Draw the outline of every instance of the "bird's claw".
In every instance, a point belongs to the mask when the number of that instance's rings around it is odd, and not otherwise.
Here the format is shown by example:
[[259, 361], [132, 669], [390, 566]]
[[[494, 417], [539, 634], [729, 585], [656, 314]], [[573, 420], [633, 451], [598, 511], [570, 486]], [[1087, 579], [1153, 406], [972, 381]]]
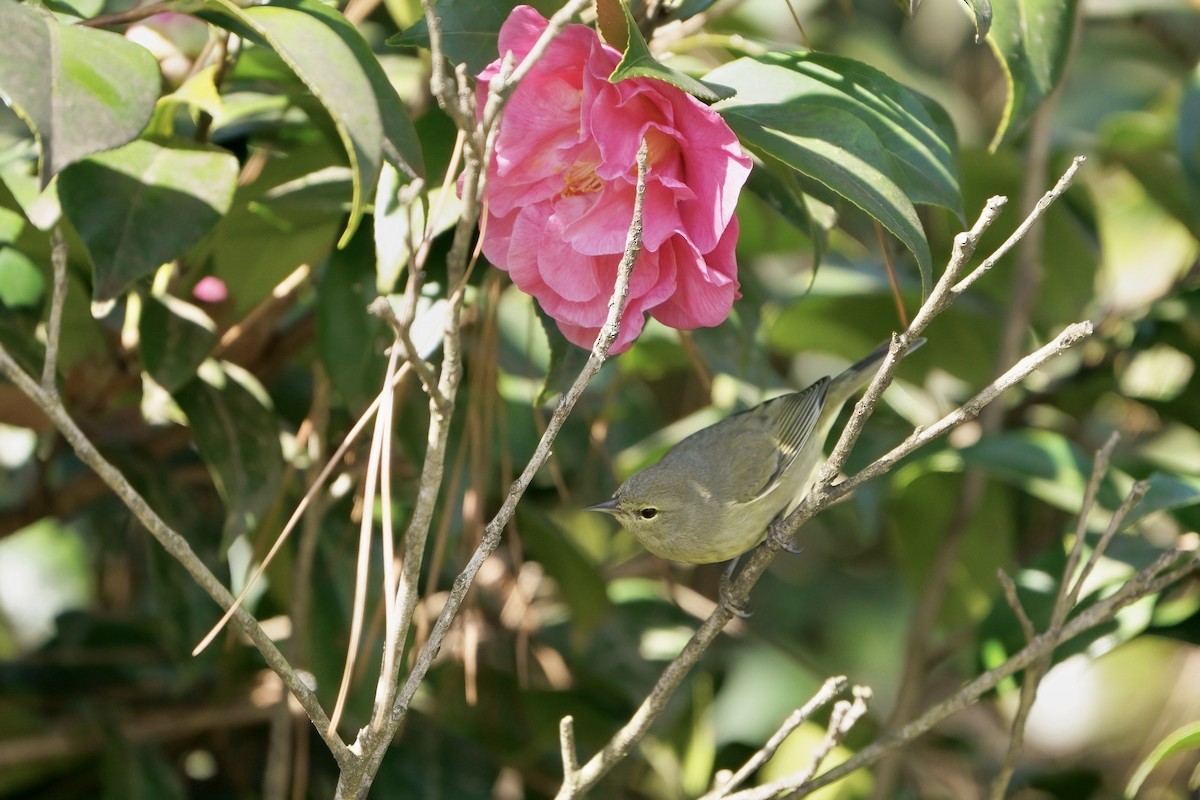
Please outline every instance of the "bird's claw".
[[780, 526], [780, 520], [776, 519], [769, 527], [768, 535], [781, 549], [793, 555], [797, 555], [803, 552], [803, 548], [797, 545], [792, 537], [782, 533]]
[[740, 619], [748, 619], [753, 613], [749, 606], [749, 600], [735, 598], [732, 594], [732, 582], [731, 575], [727, 573], [722, 575], [719, 584], [719, 603], [732, 614]]

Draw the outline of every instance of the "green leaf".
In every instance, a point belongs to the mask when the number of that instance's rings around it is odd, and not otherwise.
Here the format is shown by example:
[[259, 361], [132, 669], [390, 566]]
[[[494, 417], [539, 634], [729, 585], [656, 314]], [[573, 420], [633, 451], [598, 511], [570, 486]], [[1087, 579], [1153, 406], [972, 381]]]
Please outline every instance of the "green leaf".
[[421, 162], [416, 137], [398, 98], [373, 54], [352, 25], [336, 12], [313, 0], [288, 0], [268, 6], [241, 8], [230, 0], [208, 0], [203, 15], [209, 21], [265, 44], [277, 53], [327, 111], [348, 158], [352, 176], [352, 198], [349, 217], [338, 246], [348, 244], [371, 200], [385, 155], [410, 176], [421, 173]]
[[182, 255], [208, 233], [229, 209], [236, 187], [238, 168], [237, 158], [219, 148], [177, 143], [165, 146], [145, 141], [137, 141], [111, 152], [97, 155], [74, 165], [61, 176], [59, 194], [65, 214], [79, 233], [92, 258], [95, 270], [93, 296], [98, 301], [115, 298], [133, 281], [154, 271], [162, 264]]
[[1125, 797], [1134, 798], [1141, 786], [1154, 768], [1174, 754], [1187, 750], [1200, 749], [1200, 721], [1177, 729], [1162, 740], [1140, 764], [1125, 789]]
[[534, 558], [543, 565], [548, 575], [556, 580], [563, 599], [571, 610], [572, 634], [583, 637], [584, 643], [612, 610], [605, 582], [598, 567], [579, 549], [563, 529], [553, 520], [534, 507], [517, 511], [517, 524]]
[[583, 368], [590, 356], [590, 352], [569, 342], [561, 332], [556, 322], [536, 301], [534, 307], [538, 318], [546, 335], [550, 351], [550, 361], [543, 384], [537, 398], [537, 404], [544, 405], [554, 401], [559, 396], [567, 392]]
[[996, 0], [994, 18], [986, 39], [999, 60], [1006, 79], [1008, 94], [1004, 113], [990, 145], [993, 152], [1007, 136], [1020, 131], [1040, 105], [1061, 80], [1070, 48], [1078, 0]]
[[348, 407], [355, 410], [365, 408], [378, 392], [384, 377], [386, 362], [383, 352], [389, 339], [387, 326], [376, 317], [365, 313], [366, 305], [378, 295], [375, 264], [372, 255], [371, 242], [365, 231], [353, 240], [348, 248], [331, 253], [318, 285], [316, 317], [316, 342], [320, 358], [336, 391]]
[[383, 158], [409, 179], [424, 176], [422, 147], [408, 112], [375, 53], [353, 24], [334, 7], [318, 0], [277, 0], [273, 5], [289, 7], [309, 14], [325, 22], [353, 52], [359, 66], [370, 82], [378, 106], [383, 128]]
[[1200, 504], [1200, 477], [1178, 474], [1155, 472], [1148, 478], [1149, 488], [1143, 498], [1131, 511], [1124, 524], [1128, 526], [1158, 511], [1170, 511]]
[[1188, 76], [1180, 103], [1177, 137], [1177, 149], [1185, 181], [1187, 185], [1191, 208], [1196, 218], [1200, 218], [1200, 64]]
[[611, 83], [634, 77], [646, 77], [663, 81], [708, 103], [732, 97], [736, 92], [727, 87], [701, 81], [664, 65], [654, 59], [626, 3], [622, 0], [618, 0], [624, 13], [627, 31], [628, 42], [624, 49], [623, 57], [609, 77]]
[[[518, 2], [511, 0], [481, 3], [476, 0], [439, 0], [433, 4], [441, 22], [443, 54], [454, 64], [465, 63], [469, 74], [476, 75], [498, 56], [498, 36], [500, 28]], [[430, 39], [426, 20], [422, 18], [409, 28], [387, 40], [387, 45], [430, 48]]]
[[204, 252], [189, 254], [199, 264], [207, 263], [208, 271], [226, 283], [236, 317], [246, 313], [270, 293], [277, 284], [302, 264], [317, 264], [328, 255], [341, 227], [341, 211], [350, 192], [351, 177], [348, 169], [331, 165], [339, 159], [339, 151], [335, 144], [322, 137], [311, 142], [291, 146], [287, 159], [271, 159], [259, 179], [238, 189], [231, 209], [203, 245]]
[[228, 542], [254, 529], [275, 500], [281, 486], [284, 468], [276, 419], [268, 405], [265, 392], [252, 376], [232, 364], [208, 362], [197, 377], [174, 393], [174, 398], [187, 416], [199, 452], [226, 507], [224, 541]]
[[113, 33], [85, 27], [62, 25], [52, 16], [20, 3], [4, 2], [0, 4], [0, 30], [4, 30], [4, 58], [0, 58], [0, 98], [12, 106], [38, 138], [41, 148], [41, 185], [43, 189], [64, 167], [89, 155], [126, 144], [136, 138], [150, 120], [160, 89], [160, 74], [154, 57], [143, 47]]
[[990, 0], [960, 0], [961, 4], [969, 11], [976, 31], [975, 40], [977, 44], [988, 35], [992, 24], [992, 9]]
[[209, 355], [217, 340], [215, 323], [200, 309], [177, 298], [169, 296], [147, 296], [144, 300], [139, 325], [141, 355], [147, 372], [168, 392], [175, 392], [195, 376], [198, 368]]
[[621, 0], [595, 0], [594, 4], [597, 17], [597, 27], [604, 41], [613, 47], [624, 52], [629, 41], [630, 17], [627, 5]]
[[[967, 8], [971, 13], [972, 20], [976, 30], [976, 43], [986, 36], [990, 28], [992, 13], [990, 0], [960, 0], [961, 4]], [[911, 17], [916, 14], [923, 0], [896, 0], [897, 5]]]
[[943, 206], [961, 215], [962, 202], [955, 167], [954, 137], [943, 115], [929, 111], [922, 98], [877, 70], [852, 60], [817, 54], [792, 54], [740, 59], [710, 72], [706, 79], [736, 88], [738, 96], [714, 105], [745, 144], [825, 186], [876, 219], [908, 248], [916, 259], [927, 291], [932, 269], [930, 250], [914, 206], [915, 202]]
[[45, 290], [45, 279], [35, 263], [21, 251], [9, 246], [0, 247], [0, 304], [10, 308], [27, 307], [36, 307], [41, 303]]
[[823, 256], [828, 232], [834, 220], [820, 219], [810, 212], [806, 198], [792, 180], [793, 174], [786, 172], [781, 175], [762, 163], [756, 163], [745, 187], [759, 197], [792, 225], [807, 235], [811, 241], [813, 262], [812, 273], [814, 280]]

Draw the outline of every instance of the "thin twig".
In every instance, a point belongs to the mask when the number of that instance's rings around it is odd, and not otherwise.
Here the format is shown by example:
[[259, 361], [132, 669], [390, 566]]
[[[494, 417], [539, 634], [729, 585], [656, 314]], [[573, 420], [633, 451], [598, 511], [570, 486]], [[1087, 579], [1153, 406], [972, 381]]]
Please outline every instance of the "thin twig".
[[997, 569], [997, 577], [1001, 585], [1007, 603], [1013, 611], [1022, 630], [1026, 643], [1030, 643], [1037, 635], [1036, 629], [1020, 601], [1014, 581], [1003, 569]]
[[67, 274], [68, 248], [60, 224], [54, 228], [51, 237], [51, 258], [53, 274], [53, 288], [46, 330], [46, 341], [41, 386], [48, 396], [58, 397], [57, 381], [58, 351], [61, 335], [62, 317], [68, 286]]
[[[894, 733], [878, 739], [844, 762], [815, 777], [798, 791], [797, 797], [806, 796], [880, 760], [885, 756], [918, 738], [955, 713], [974, 704], [1002, 681], [1057, 648], [1060, 644], [1113, 619], [1120, 610], [1142, 598], [1158, 593], [1188, 576], [1200, 572], [1200, 554], [1174, 550], [1165, 552], [1149, 566], [1135, 574], [1115, 593], [1080, 612], [1058, 631], [1043, 633], [1001, 665], [978, 676], [949, 698], [931, 707], [923, 714]], [[1177, 568], [1163, 572], [1183, 555], [1187, 561]]]
[[814, 751], [807, 766], [800, 771], [754, 788], [738, 792], [730, 796], [728, 800], [769, 800], [782, 794], [794, 792], [809, 781], [835, 747], [843, 741], [845, 737], [867, 710], [867, 702], [872, 694], [870, 688], [857, 686], [853, 690], [853, 701], [840, 701], [835, 705], [822, 742]]
[[[352, 771], [343, 769], [337, 797], [360, 798], [364, 796], [390, 742], [406, 716], [413, 697], [428, 671], [481, 567], [499, 545], [502, 533], [534, 476], [549, 457], [552, 445], [575, 404], [606, 359], [609, 351], [618, 334], [627, 301], [631, 274], [641, 246], [648, 153], [647, 145], [643, 140], [637, 155], [637, 178], [633, 213], [606, 320], [599, 333], [588, 361], [572, 386], [562, 397], [525, 469], [510, 488], [504, 503], [485, 529], [481, 542], [454, 583], [424, 645], [418, 653], [404, 686], [396, 695], [390, 716], [382, 727], [371, 726], [361, 734], [354, 747], [363, 754], [363, 763]], [[468, 168], [466, 184], [470, 185], [472, 172]], [[451, 343], [448, 337], [443, 350], [450, 351]], [[442, 376], [444, 382], [448, 371], [444, 366]], [[427, 485], [423, 477], [421, 491]]]
[[[863, 483], [891, 470], [900, 459], [959, 425], [976, 418], [980, 410], [1045, 363], [1092, 334], [1092, 323], [1082, 322], [1067, 327], [1055, 340], [1026, 357], [964, 405], [932, 426], [915, 432], [896, 448], [849, 479], [830, 486], [838, 471], [823, 467], [812, 490], [785, 521], [782, 529], [786, 536], [768, 536], [764, 544], [750, 554], [728, 591], [732, 602], [747, 602], [750, 591], [782, 548], [782, 542], [818, 512]], [[728, 603], [721, 603], [696, 631], [677, 657], [669, 664], [637, 710], [600, 751], [587, 761], [569, 783], [565, 781], [556, 797], [560, 800], [581, 796], [615, 766], [648, 731], [690, 671], [732, 617]], [[995, 221], [1006, 200], [995, 196], [988, 201], [972, 229], [957, 236], [951, 262], [926, 303], [919, 309], [907, 334], [895, 337], [888, 355], [842, 436], [856, 436], [855, 419], [869, 415], [891, 375], [902, 347], [907, 348], [913, 337], [953, 301], [951, 289], [973, 252], [981, 235]], [[843, 448], [839, 441], [833, 452]]]
[[719, 800], [726, 797], [738, 787], [772, 757], [785, 740], [801, 725], [805, 723], [816, 711], [823, 707], [844, 690], [848, 682], [846, 676], [836, 676], [828, 679], [805, 705], [788, 716], [763, 747], [758, 750], [745, 764], [719, 786], [701, 798], [701, 800]]
[[[1106, 529], [1091, 552], [1087, 561], [1075, 579], [1066, 598], [1066, 605], [1068, 609], [1075, 606], [1090, 574], [1105, 552], [1113, 537], [1121, 528], [1132, 509], [1144, 496], [1150, 487], [1147, 480], [1139, 480], [1132, 486], [1122, 504], [1112, 517]], [[1064, 573], [1064, 587], [1069, 577], [1069, 573]]]
[[1053, 188], [1044, 194], [1031, 212], [1000, 247], [952, 289], [953, 295], [958, 296], [965, 292], [973, 283], [985, 274], [1024, 237], [1050, 206], [1069, 188], [1077, 172], [1086, 161], [1086, 156], [1076, 156], [1068, 168]]
[[1076, 521], [1072, 546], [1063, 570], [1063, 577], [1052, 615], [1052, 619], [1065, 620], [1066, 613], [1075, 603], [1077, 596], [1070, 596], [1069, 585], [1074, 580], [1086, 541], [1088, 522], [1104, 477], [1107, 473], [1112, 453], [1120, 438], [1119, 432], [1114, 431], [1095, 455], [1093, 466]]
[[411, 364], [430, 399], [437, 403], [443, 414], [450, 407], [447, 399], [443, 397], [438, 389], [438, 378], [430, 364], [423, 359], [411, 340], [411, 329], [415, 316], [416, 298], [419, 292], [416, 276], [417, 271], [410, 272], [409, 285], [405, 293], [404, 319], [397, 315], [386, 297], [377, 297], [366, 307], [369, 313], [387, 322], [392, 328], [398, 340], [397, 344], [403, 348], [406, 363]]
[[568, 715], [561, 718], [559, 727], [560, 739], [560, 746], [564, 776], [573, 776], [578, 770], [579, 766], [576, 753], [577, 753], [573, 721], [573, 717]]
[[169, 554], [184, 567], [202, 589], [224, 609], [234, 608], [233, 618], [264, 658], [269, 666], [281, 676], [288, 688], [301, 704], [338, 763], [345, 768], [354, 756], [336, 734], [328, 730], [328, 719], [313, 690], [285, 658], [254, 617], [242, 607], [235, 605], [235, 598], [195, 553], [186, 539], [163, 520], [127, 480], [124, 475], [105, 458], [78, 426], [59, 400], [49, 395], [17, 365], [5, 348], [0, 344], [0, 372], [7, 377], [47, 415], [83, 462], [95, 472]]
[[[260, 579], [308, 508], [317, 496], [351, 446], [379, 408], [383, 397], [382, 391], [359, 418], [317, 476], [293, 511], [291, 516], [274, 543], [233, 604], [193, 649], [192, 656], [198, 655], [209, 645], [241, 606], [254, 584]], [[390, 386], [395, 387], [408, 373], [411, 367], [407, 362], [400, 366]]]
[[[1097, 454], [1088, 493], [1080, 510], [1075, 542], [1061, 577], [1059, 588], [1047, 631], [1052, 634], [1061, 630], [1069, 612], [1076, 602], [1081, 588], [1094, 565], [1107, 547], [1112, 537], [1123, 525], [1130, 512], [1148, 490], [1148, 482], [1138, 481], [1130, 490], [1121, 506], [1112, 517], [1107, 528], [1080, 574], [1075, 578], [1074, 573], [1082, 547], [1087, 520], [1093, 509], [1100, 480], [1107, 469], [1110, 454], [1118, 439], [1115, 432]], [[1010, 736], [1005, 758], [992, 785], [991, 800], [1003, 800], [1023, 749], [1025, 730], [1041, 681], [1051, 666], [1052, 651], [1046, 653], [1031, 663], [1026, 670], [1017, 707], [1010, 730]]]

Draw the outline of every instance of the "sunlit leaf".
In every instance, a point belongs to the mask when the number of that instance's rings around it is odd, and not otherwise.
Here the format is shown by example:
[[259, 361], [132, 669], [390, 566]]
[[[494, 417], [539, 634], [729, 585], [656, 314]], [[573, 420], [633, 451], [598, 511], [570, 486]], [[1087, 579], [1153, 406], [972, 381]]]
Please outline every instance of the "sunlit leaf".
[[338, 246], [347, 245], [373, 195], [385, 155], [409, 175], [420, 175], [423, 169], [416, 137], [395, 92], [374, 55], [351, 24], [340, 14], [315, 0], [289, 0], [269, 6], [241, 7], [228, 0], [208, 0], [205, 18], [261, 42], [275, 50], [327, 110], [348, 157], [353, 179], [350, 216]]
[[177, 143], [167, 146], [139, 140], [117, 150], [90, 157], [65, 171], [60, 181], [60, 198], [65, 212], [87, 247], [95, 268], [93, 295], [99, 302], [117, 297], [131, 282], [156, 270], [160, 265], [182, 255], [212, 229], [231, 206], [239, 169], [236, 157], [219, 148]]
[[704, 101], [710, 103], [733, 96], [735, 92], [727, 87], [701, 81], [664, 65], [653, 57], [625, 2], [619, 2], [624, 13], [628, 37], [628, 41], [621, 60], [608, 79], [614, 83], [631, 77], [647, 77], [663, 81]]
[[929, 248], [914, 203], [938, 204], [961, 214], [961, 200], [955, 168], [953, 132], [930, 113], [919, 97], [877, 70], [849, 59], [811, 54], [794, 54], [759, 58], [743, 58], [708, 73], [706, 80], [735, 88], [739, 95], [714, 106], [746, 144], [827, 187], [878, 220], [910, 250], [916, 258], [925, 287], [929, 285], [932, 268]]
[[174, 392], [193, 378], [198, 368], [209, 355], [217, 340], [215, 325], [200, 309], [174, 297], [149, 295], [144, 298], [139, 327], [140, 350], [146, 370], [167, 392]]
[[999, 60], [1005, 75], [1008, 91], [1004, 114], [992, 140], [993, 150], [1007, 137], [1020, 132], [1036, 110], [1061, 80], [1071, 43], [1078, 0], [995, 0], [992, 26], [987, 36], [987, 41]]
[[1183, 95], [1180, 102], [1177, 138], [1177, 148], [1185, 180], [1187, 184], [1191, 207], [1195, 219], [1200, 218], [1200, 64], [1193, 69], [1186, 82]]
[[41, 145], [41, 184], [43, 188], [66, 166], [89, 155], [131, 142], [149, 122], [160, 91], [160, 73], [151, 52], [117, 34], [88, 27], [64, 25], [53, 16], [24, 3], [0, 2], [0, 30], [4, 30], [4, 57], [0, 59], [0, 98], [12, 106], [36, 135]]
[[196, 377], [173, 395], [187, 417], [199, 452], [225, 505], [224, 541], [228, 543], [238, 536], [253, 530], [276, 499], [283, 477], [283, 461], [276, 418], [269, 406], [261, 386], [248, 374], [232, 365], [210, 362]]
[[1124, 795], [1128, 798], [1134, 798], [1153, 769], [1174, 754], [1189, 750], [1200, 749], [1200, 721], [1181, 727], [1165, 737], [1139, 765], [1126, 787]]
[[[500, 0], [496, 2], [479, 3], [475, 0], [439, 0], [433, 4], [441, 22], [442, 48], [445, 55], [452, 63], [465, 63], [470, 74], [477, 74], [489, 63], [498, 57], [497, 46], [499, 30], [515, 6], [521, 4], [516, 0]], [[430, 48], [430, 39], [426, 21], [423, 17], [412, 26], [386, 41], [388, 45]]]
[[30, 258], [16, 248], [0, 246], [0, 304], [11, 308], [36, 306], [41, 303], [45, 288], [45, 280], [37, 266]]
[[628, 6], [621, 0], [595, 0], [595, 7], [597, 18], [597, 27], [604, 41], [616, 49], [624, 51], [629, 40], [629, 21]]

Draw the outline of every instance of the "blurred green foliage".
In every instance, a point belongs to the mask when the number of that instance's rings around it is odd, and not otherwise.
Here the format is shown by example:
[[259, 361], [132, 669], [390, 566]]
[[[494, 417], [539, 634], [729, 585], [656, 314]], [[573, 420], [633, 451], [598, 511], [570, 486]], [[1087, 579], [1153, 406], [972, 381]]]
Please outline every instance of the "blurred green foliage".
[[[1094, 320], [1098, 335], [1005, 396], [1000, 432], [981, 437], [974, 424], [923, 450], [801, 530], [802, 555], [779, 558], [753, 594], [755, 613], [720, 639], [647, 740], [592, 794], [598, 798], [698, 796], [718, 769], [735, 769], [831, 674], [874, 689], [868, 716], [832, 757], [840, 761], [885, 729], [902, 682], [910, 623], [972, 468], [989, 477], [951, 570], [921, 691], [939, 698], [1025, 642], [995, 575], [1008, 571], [1034, 624], [1046, 625], [1095, 450], [1115, 431], [1123, 434], [1087, 532], [1092, 543], [1134, 480], [1149, 479], [1152, 490], [1089, 581], [1084, 602], [1095, 601], [1167, 547], [1200, 545], [1200, 9], [1182, 0], [993, 1], [990, 48], [973, 40], [985, 4], [928, 0], [910, 19], [896, 3], [794, 1], [803, 35], [782, 0], [747, 0], [697, 28], [663, 25], [667, 66], [699, 77], [747, 71], [744, 100], [768, 68], [745, 52], [814, 50], [795, 63], [838, 64], [849, 86], [887, 86], [889, 122], [868, 94], [829, 92], [863, 118], [836, 155], [791, 146], [822, 135], [800, 96], [760, 127], [736, 127], [761, 162], [739, 205], [741, 300], [724, 326], [682, 334], [651, 323], [634, 348], [606, 366], [569, 420], [421, 692], [373, 790], [372, 797], [553, 797], [560, 777], [558, 719], [573, 715], [582, 756], [593, 754], [630, 715], [716, 596], [717, 568], [680, 568], [653, 559], [607, 520], [581, 510], [689, 432], [777, 392], [839, 369], [903, 325], [884, 264], [890, 260], [909, 316], [988, 196], [1010, 199], [978, 250], [986, 256], [1021, 222], [1022, 196], [1039, 196], [1077, 154], [1090, 160], [1034, 233], [1042, 245], [1030, 324], [1018, 332], [1027, 351], [1078, 319]], [[402, 289], [407, 231], [438, 219], [414, 338], [426, 356], [436, 352], [454, 201], [434, 193], [403, 222], [394, 216], [417, 174], [438, 185], [451, 159], [455, 128], [428, 94], [427, 36], [417, 2], [351, 3], [359, 32], [329, 7], [303, 0], [247, 9], [209, 0], [200, 16], [240, 35], [219, 70], [193, 70], [188, 36], [215, 43], [218, 29], [181, 15], [131, 27], [155, 38], [161, 73], [127, 40], [64, 20], [129, 10], [126, 1], [0, 6], [0, 22], [24, 27], [34, 45], [0, 51], [0, 239], [0, 346], [38, 374], [51, 281], [50, 230], [61, 221], [71, 255], [59, 372], [65, 406], [154, 507], [226, 581], [240, 588], [328, 455], [379, 391], [391, 335], [364, 307], [381, 290]], [[196, 658], [190, 652], [219, 611], [87, 470], [14, 386], [0, 386], [0, 797], [260, 797], [270, 745], [289, 738], [303, 796], [331, 797], [337, 768], [305, 719], [271, 723], [281, 692], [254, 651], [232, 633]], [[1113, 624], [1058, 651], [1013, 786], [1025, 798], [1119, 797], [1143, 758], [1175, 748], [1139, 777], [1143, 797], [1185, 797], [1197, 761], [1193, 723], [1200, 715], [1200, 588], [1195, 580], [1125, 610]], [[471, 274], [464, 320], [465, 373], [423, 585], [432, 613], [537, 442], [556, 396], [582, 361], [499, 272], [482, 263]], [[358, 441], [249, 604], [332, 705], [346, 653], [359, 518], [367, 452]], [[1020, 275], [1010, 255], [930, 327], [850, 458], [852, 472], [971, 396], [991, 378]], [[1017, 685], [1011, 682], [907, 750], [895, 797], [975, 797], [1001, 761]], [[403, 523], [412, 507], [426, 443], [427, 400], [411, 377], [397, 393], [392, 514]], [[451, 56], [476, 69], [495, 57], [495, 31], [513, 3], [442, 2]], [[366, 643], [341, 733], [349, 738], [367, 719], [381, 647], [380, 552], [373, 553]], [[806, 764], [826, 717], [794, 734], [756, 779], [776, 778]], [[84, 130], [38, 100], [54, 92], [105, 102]], [[877, 162], [897, 186], [839, 184], [846, 151]], [[877, 777], [864, 771], [819, 794], [825, 798], [869, 798]], [[81, 48], [59, 84], [46, 84], [54, 37]], [[88, 54], [123, 74], [124, 98], [81, 64]], [[928, 162], [903, 161], [906, 128], [915, 118], [936, 133], [911, 144]], [[686, 20], [715, 4], [687, 1], [668, 12]], [[154, 109], [145, 84], [163, 83]], [[1052, 15], [1043, 29], [1022, 14]]]

